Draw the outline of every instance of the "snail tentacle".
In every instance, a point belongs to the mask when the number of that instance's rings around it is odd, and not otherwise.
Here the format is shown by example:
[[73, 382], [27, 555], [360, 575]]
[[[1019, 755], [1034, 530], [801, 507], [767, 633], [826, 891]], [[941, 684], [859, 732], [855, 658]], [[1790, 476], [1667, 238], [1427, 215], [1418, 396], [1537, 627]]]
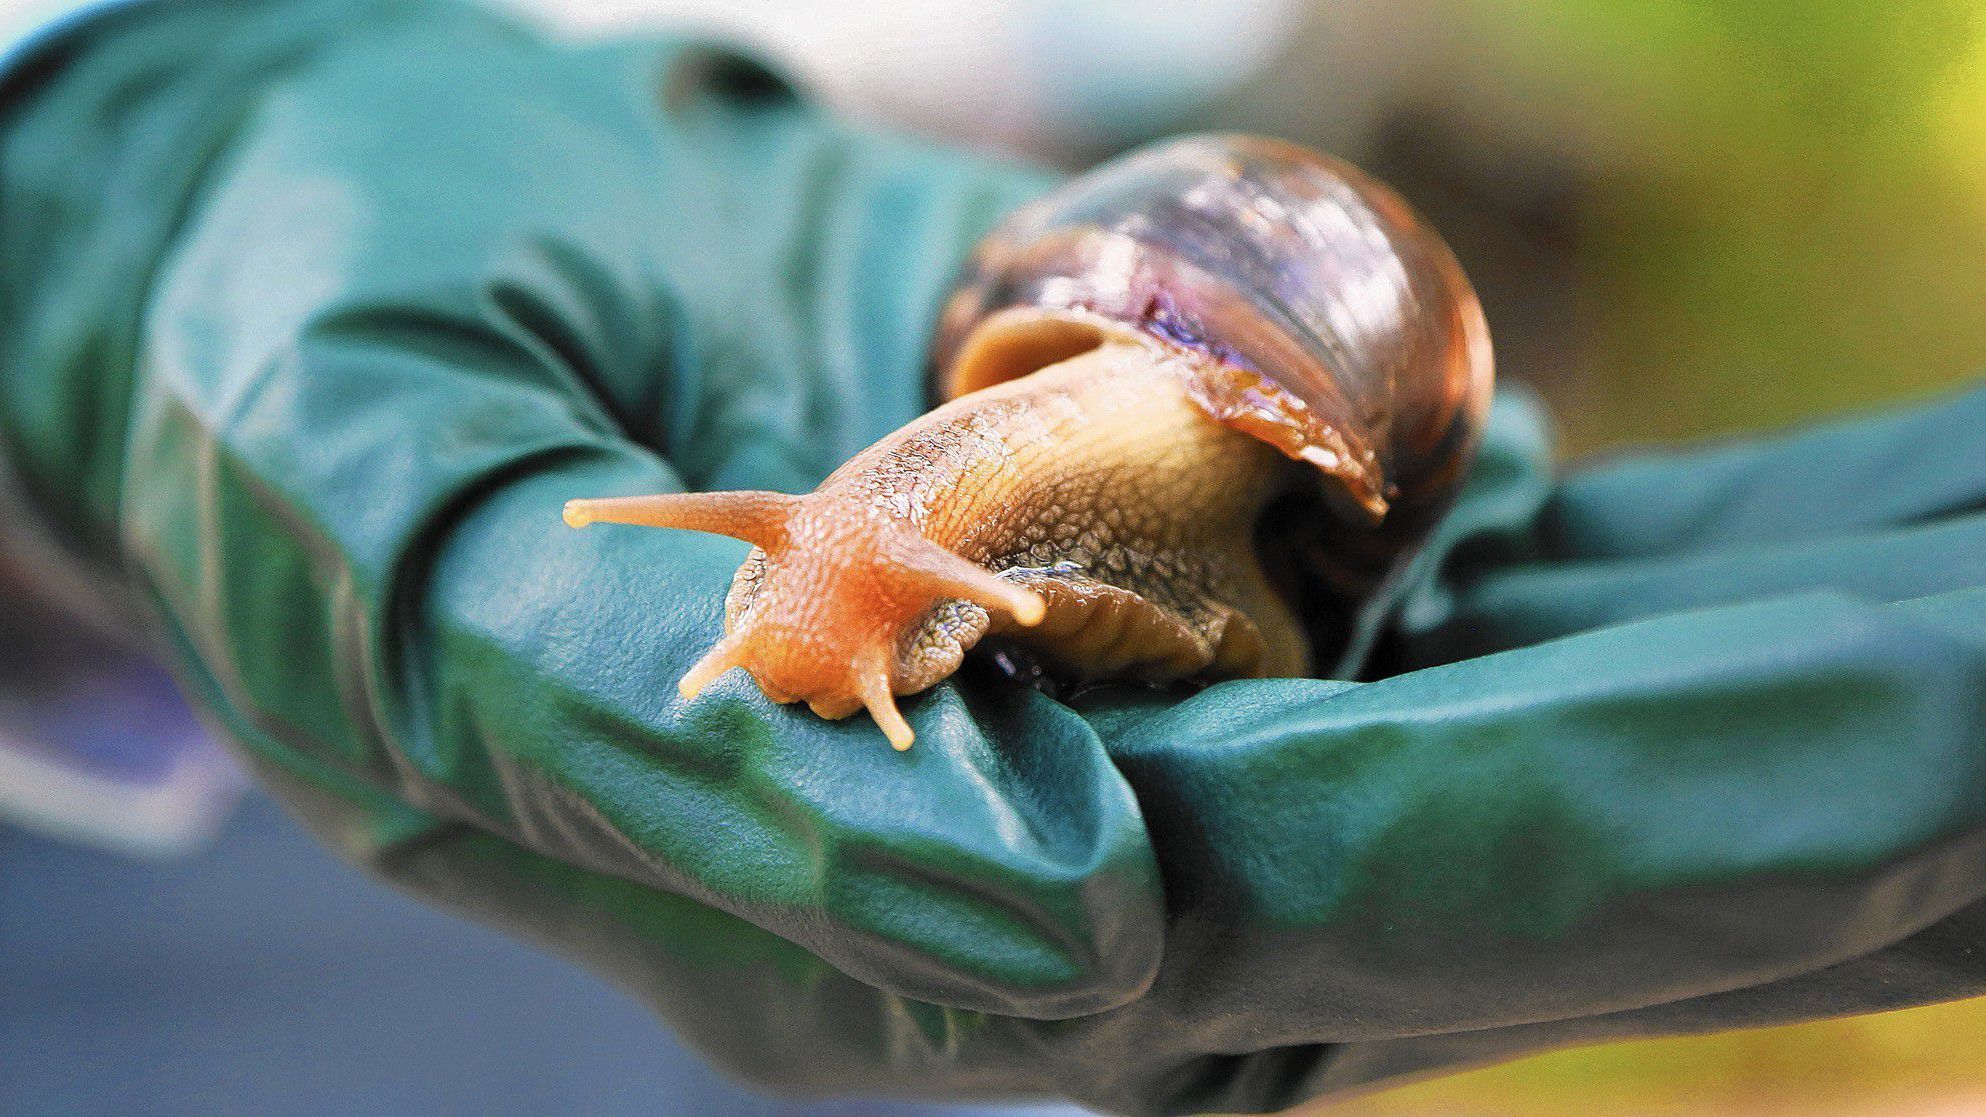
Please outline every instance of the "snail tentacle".
[[678, 683], [678, 691], [685, 701], [693, 700], [713, 681], [733, 668], [741, 665], [745, 641], [740, 633], [727, 636], [715, 645], [682, 676]]
[[891, 538], [888, 553], [895, 565], [893, 573], [907, 584], [921, 586], [933, 595], [934, 600], [949, 597], [971, 602], [987, 610], [1007, 613], [1019, 626], [1030, 627], [1040, 624], [1047, 608], [1040, 594], [1013, 582], [1005, 580], [920, 536], [906, 532]]
[[897, 751], [907, 750], [914, 742], [915, 734], [895, 703], [890, 674], [891, 666], [886, 652], [878, 645], [872, 647], [857, 671], [857, 687], [863, 705]]
[[782, 544], [786, 526], [799, 497], [768, 491], [728, 491], [569, 500], [564, 506], [563, 517], [568, 526], [581, 528], [598, 523], [685, 529], [729, 536], [763, 547]]

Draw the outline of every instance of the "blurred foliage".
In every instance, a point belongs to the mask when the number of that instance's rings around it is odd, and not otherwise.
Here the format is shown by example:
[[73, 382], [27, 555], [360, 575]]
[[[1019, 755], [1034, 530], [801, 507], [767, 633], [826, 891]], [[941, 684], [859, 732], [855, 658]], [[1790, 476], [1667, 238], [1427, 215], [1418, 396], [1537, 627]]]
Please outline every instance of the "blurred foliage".
[[1986, 363], [1986, 6], [1948, 0], [1566, 0], [1451, 0], [1451, 62], [1465, 113], [1496, 123], [1494, 144], [1549, 150], [1579, 171], [1576, 220], [1584, 360], [1561, 412], [1577, 448], [1772, 424], [1909, 394], [1962, 379]]
[[1986, 1114], [1986, 1077], [1979, 1074], [1978, 1038], [1986, 1018], [1986, 1002], [1970, 1001], [1894, 1013], [1719, 1035], [1578, 1048], [1417, 1084], [1349, 1102], [1308, 1108], [1307, 1117], [1585, 1117], [1596, 1114], [1612, 1117], [1885, 1117]]

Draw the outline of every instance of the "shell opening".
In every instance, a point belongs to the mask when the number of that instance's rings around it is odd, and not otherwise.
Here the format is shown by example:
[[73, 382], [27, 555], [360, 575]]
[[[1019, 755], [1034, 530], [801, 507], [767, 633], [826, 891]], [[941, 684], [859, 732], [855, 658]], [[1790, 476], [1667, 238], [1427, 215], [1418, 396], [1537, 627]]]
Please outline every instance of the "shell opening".
[[1075, 357], [1103, 345], [1114, 327], [1073, 314], [1044, 315], [1025, 307], [997, 313], [975, 329], [943, 373], [942, 394], [949, 399], [1015, 379]]

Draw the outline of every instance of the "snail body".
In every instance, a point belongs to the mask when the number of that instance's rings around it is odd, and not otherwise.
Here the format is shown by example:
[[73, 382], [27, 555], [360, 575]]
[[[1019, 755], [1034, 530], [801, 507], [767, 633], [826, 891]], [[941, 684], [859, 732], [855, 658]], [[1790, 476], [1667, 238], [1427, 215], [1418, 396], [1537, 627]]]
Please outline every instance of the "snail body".
[[1390, 190], [1346, 166], [1278, 141], [1224, 135], [1172, 141], [1114, 163], [1019, 211], [977, 249], [942, 316], [933, 355], [943, 404], [851, 459], [810, 494], [696, 493], [569, 502], [567, 523], [615, 522], [719, 532], [754, 544], [726, 599], [726, 635], [679, 683], [686, 698], [732, 667], [745, 667], [768, 697], [838, 719], [865, 708], [899, 749], [915, 736], [894, 701], [942, 681], [987, 634], [1007, 634], [1071, 677], [1166, 680], [1308, 673], [1313, 649], [1302, 618], [1257, 551], [1264, 510], [1286, 494], [1312, 498], [1287, 538], [1308, 541], [1297, 563], [1340, 596], [1365, 593], [1412, 549], [1461, 480], [1487, 405], [1491, 374], [1487, 333], [1477, 301], [1449, 251]]

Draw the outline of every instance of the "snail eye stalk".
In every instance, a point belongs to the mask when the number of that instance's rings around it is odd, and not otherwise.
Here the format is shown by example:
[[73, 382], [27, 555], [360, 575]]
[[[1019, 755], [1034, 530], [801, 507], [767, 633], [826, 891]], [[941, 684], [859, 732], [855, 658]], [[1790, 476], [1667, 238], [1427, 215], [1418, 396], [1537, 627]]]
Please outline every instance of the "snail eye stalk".
[[785, 541], [787, 523], [801, 498], [768, 491], [732, 491], [571, 500], [564, 505], [563, 518], [568, 527], [579, 528], [601, 523], [684, 529], [729, 536], [770, 550]]

